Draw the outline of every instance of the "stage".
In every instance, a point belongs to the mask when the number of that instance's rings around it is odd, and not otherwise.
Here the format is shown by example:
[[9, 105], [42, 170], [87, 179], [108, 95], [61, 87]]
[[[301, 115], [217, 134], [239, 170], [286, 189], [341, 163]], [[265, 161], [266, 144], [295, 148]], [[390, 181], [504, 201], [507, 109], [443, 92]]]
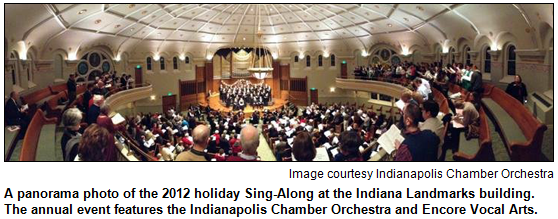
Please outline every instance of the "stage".
[[[209, 101], [209, 107], [213, 110], [215, 110], [227, 113], [232, 111], [233, 107], [227, 107], [220, 102], [219, 93], [215, 93], [210, 96]], [[280, 108], [285, 105], [288, 101], [279, 99], [273, 99], [273, 105], [263, 107], [263, 109], [259, 109], [259, 111], [263, 111], [264, 109], [273, 110]], [[251, 105], [249, 105], [245, 107], [244, 111], [243, 111], [246, 116], [250, 116], [255, 110]]]

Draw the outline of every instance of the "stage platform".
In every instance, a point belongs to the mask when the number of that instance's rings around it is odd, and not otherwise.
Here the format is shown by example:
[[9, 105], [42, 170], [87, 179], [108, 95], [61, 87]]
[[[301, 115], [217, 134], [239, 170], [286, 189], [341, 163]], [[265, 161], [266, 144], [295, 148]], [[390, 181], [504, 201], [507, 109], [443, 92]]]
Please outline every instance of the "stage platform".
[[[233, 107], [227, 107], [220, 102], [219, 94], [218, 93], [216, 94], [212, 94], [209, 99], [209, 107], [213, 110], [215, 110], [227, 113], [232, 111]], [[272, 110], [274, 110], [283, 106], [288, 102], [287, 100], [275, 99], [274, 100], [274, 104], [270, 106], [267, 106], [263, 107], [263, 109], [259, 109], [259, 111], [263, 111], [265, 109]], [[249, 106], [246, 106], [243, 112], [244, 112], [245, 116], [250, 116], [255, 110], [251, 105], [247, 105]]]

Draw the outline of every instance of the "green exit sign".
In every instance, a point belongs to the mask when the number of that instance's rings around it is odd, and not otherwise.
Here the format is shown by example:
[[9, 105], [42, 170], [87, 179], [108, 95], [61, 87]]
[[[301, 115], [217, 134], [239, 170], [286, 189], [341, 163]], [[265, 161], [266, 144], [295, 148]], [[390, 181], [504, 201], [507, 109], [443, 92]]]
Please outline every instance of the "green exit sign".
[[344, 61], [343, 59], [342, 64], [346, 64], [347, 63], [345, 59]]
[[170, 92], [166, 95], [171, 96], [172, 96], [172, 92]]
[[311, 88], [312, 91], [315, 91], [317, 89], [315, 88]]
[[136, 67], [137, 69], [141, 69], [141, 65], [137, 65]]

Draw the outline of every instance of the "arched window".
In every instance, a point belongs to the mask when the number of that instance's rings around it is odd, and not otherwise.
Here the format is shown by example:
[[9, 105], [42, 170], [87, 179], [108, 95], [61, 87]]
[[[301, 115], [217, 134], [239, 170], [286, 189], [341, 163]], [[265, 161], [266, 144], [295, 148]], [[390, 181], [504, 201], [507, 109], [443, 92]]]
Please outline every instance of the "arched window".
[[173, 57], [173, 69], [176, 70], [178, 69], [178, 58], [177, 57]]
[[13, 67], [11, 70], [12, 80], [12, 84], [15, 85], [16, 85], [16, 77], [15, 70]]
[[14, 50], [12, 53], [11, 51], [10, 58], [12, 61], [13, 59], [15, 63], [12, 67], [11, 73], [12, 75], [12, 79], [13, 85], [19, 85], [17, 84], [21, 83], [21, 74], [18, 69], [19, 63], [19, 56]]
[[450, 49], [450, 54], [449, 54], [451, 58], [450, 57], [451, 64], [454, 64], [455, 62], [455, 49], [453, 48]]
[[465, 55], [464, 53], [465, 61], [463, 62], [467, 65], [471, 64], [471, 57], [469, 53], [470, 49], [471, 51], [470, 47], [466, 47], [464, 51]]
[[515, 51], [516, 47], [512, 45], [511, 44], [508, 48], [507, 57], [507, 74], [510, 75], [516, 75], [516, 56]]
[[485, 47], [487, 48], [483, 51], [484, 55], [484, 73], [491, 73], [491, 56], [489, 52], [492, 49], [489, 47]]
[[151, 71], [152, 69], [152, 59], [151, 57], [147, 57], [146, 62], [147, 70]]
[[190, 62], [189, 56], [188, 58], [186, 55], [185, 60], [185, 64], [189, 64]]
[[330, 61], [331, 61], [330, 65], [333, 67], [334, 66], [336, 66], [336, 59], [335, 55], [332, 54], [330, 57]]
[[165, 70], [165, 61], [164, 57], [160, 57], [160, 70]]
[[299, 58], [298, 55], [294, 57], [294, 62], [297, 63], [299, 62]]
[[306, 57], [306, 67], [310, 67], [311, 65], [311, 58], [308, 54]]
[[33, 55], [32, 57], [29, 53], [27, 62], [30, 64], [28, 64], [27, 73], [27, 80], [33, 82], [34, 76], [34, 71], [35, 67], [34, 63], [35, 64], [33, 60], [34, 60]]
[[318, 66], [321, 67], [323, 66], [323, 57], [324, 56], [320, 55], [318, 57]]

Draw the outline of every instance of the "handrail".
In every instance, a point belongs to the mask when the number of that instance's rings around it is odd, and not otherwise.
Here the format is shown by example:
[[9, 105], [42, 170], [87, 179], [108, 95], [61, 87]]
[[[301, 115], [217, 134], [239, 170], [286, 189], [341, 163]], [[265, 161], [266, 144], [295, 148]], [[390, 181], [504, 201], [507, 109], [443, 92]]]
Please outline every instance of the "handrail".
[[125, 106], [126, 104], [143, 99], [147, 98], [152, 94], [153, 90], [153, 86], [149, 84], [148, 85], [129, 89], [127, 90], [120, 91], [109, 96], [105, 101], [105, 103], [111, 106], [111, 110], [114, 111], [118, 110]]
[[149, 161], [157, 161], [157, 159], [141, 150], [140, 147], [134, 139], [129, 136], [127, 132], [116, 131], [120, 134], [120, 135], [124, 137], [126, 141], [128, 146], [130, 147], [140, 155], [145, 158]]
[[394, 97], [398, 97], [402, 95], [407, 88], [403, 86], [398, 83], [383, 81], [373, 80], [351, 79], [336, 78], [336, 87], [343, 89], [364, 91], [377, 93]]

